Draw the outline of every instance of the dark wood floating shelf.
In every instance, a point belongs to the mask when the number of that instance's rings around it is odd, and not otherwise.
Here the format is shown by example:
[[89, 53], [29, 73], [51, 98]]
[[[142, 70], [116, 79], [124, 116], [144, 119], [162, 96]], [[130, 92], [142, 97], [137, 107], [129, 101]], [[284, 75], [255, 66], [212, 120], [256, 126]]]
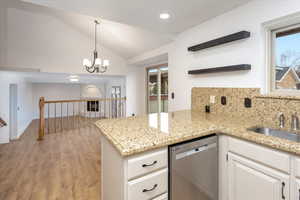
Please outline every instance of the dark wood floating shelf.
[[224, 66], [222, 67], [210, 68], [194, 70], [190, 70], [189, 69], [188, 74], [192, 75], [201, 74], [210, 73], [225, 72], [238, 71], [247, 70], [251, 70], [251, 65], [249, 64], [241, 64], [239, 65]]
[[188, 51], [197, 51], [212, 47], [220, 45], [231, 42], [243, 39], [249, 38], [251, 34], [247, 31], [242, 31], [232, 34], [219, 38], [206, 42], [199, 44], [194, 46], [188, 47]]

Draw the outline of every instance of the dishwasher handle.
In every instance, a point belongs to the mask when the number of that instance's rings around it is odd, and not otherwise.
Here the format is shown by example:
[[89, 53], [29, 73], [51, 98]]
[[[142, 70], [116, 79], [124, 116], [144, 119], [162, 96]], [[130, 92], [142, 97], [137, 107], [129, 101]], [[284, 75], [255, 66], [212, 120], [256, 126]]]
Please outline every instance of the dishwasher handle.
[[217, 147], [217, 143], [213, 143], [209, 144], [206, 144], [196, 148], [183, 152], [179, 153], [175, 155], [176, 159], [177, 160], [193, 155], [199, 153], [210, 149], [215, 148]]

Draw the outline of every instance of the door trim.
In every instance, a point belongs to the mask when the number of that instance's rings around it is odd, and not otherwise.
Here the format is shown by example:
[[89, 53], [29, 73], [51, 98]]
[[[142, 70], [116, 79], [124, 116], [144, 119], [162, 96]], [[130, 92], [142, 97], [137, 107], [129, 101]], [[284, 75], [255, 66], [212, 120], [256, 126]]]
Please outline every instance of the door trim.
[[8, 122], [9, 130], [9, 140], [13, 140], [18, 138], [18, 85], [16, 84], [10, 84], [9, 87], [9, 124]]

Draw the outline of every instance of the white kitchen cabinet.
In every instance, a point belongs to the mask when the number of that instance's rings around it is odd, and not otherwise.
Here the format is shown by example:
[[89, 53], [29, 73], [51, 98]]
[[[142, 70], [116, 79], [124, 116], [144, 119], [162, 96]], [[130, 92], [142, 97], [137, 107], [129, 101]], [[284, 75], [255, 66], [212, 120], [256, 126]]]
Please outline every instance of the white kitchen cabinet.
[[152, 199], [157, 196], [166, 193], [168, 190], [168, 171], [165, 167], [165, 169], [152, 173], [149, 174], [140, 178], [128, 182], [128, 199], [131, 200]]
[[164, 194], [152, 200], [168, 200], [168, 194], [166, 194], [168, 193]]
[[295, 187], [295, 192], [294, 197], [295, 195], [295, 200], [300, 200], [300, 179], [296, 179], [296, 180], [295, 184], [296, 182]]
[[114, 146], [109, 142], [105, 136], [101, 136], [101, 157], [102, 161], [101, 168], [101, 173], [102, 187], [101, 191], [102, 199], [107, 200], [148, 200], [157, 198], [157, 200], [167, 200], [168, 186], [168, 152], [167, 148], [158, 149], [131, 156], [125, 157], [121, 156]]
[[283, 173], [271, 168], [232, 153], [228, 153], [228, 200], [283, 200], [289, 200], [289, 190], [290, 184], [289, 175]]
[[167, 168], [168, 164], [168, 153], [167, 149], [163, 149], [161, 150], [160, 150], [140, 155], [134, 156], [132, 158], [128, 159], [128, 180], [131, 180], [142, 176], [158, 170], [160, 169]]

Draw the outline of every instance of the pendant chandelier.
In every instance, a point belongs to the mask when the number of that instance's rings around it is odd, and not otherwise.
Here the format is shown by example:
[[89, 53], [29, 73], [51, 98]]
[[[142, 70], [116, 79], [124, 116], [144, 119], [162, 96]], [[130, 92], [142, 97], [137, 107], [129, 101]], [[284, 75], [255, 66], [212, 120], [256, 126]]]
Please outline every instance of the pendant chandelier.
[[83, 60], [83, 64], [87, 72], [92, 73], [103, 73], [107, 71], [107, 67], [109, 66], [109, 60], [105, 59], [103, 60], [100, 58], [98, 58], [97, 45], [97, 27], [99, 24], [99, 23], [96, 19], [95, 22], [95, 48], [93, 54], [93, 59], [91, 62], [89, 59], [85, 59]]

